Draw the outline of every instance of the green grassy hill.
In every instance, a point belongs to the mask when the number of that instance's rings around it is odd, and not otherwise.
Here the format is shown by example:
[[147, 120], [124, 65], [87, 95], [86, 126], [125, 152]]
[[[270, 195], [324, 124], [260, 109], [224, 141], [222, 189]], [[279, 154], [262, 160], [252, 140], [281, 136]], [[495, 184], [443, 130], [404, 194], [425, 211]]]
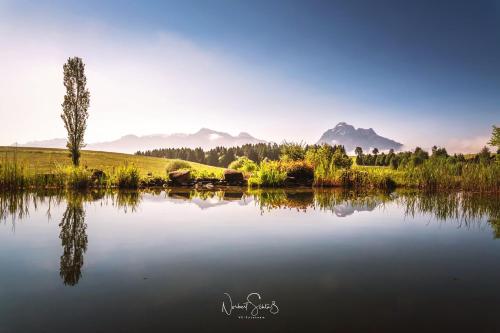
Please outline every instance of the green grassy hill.
[[[129, 154], [83, 150], [80, 164], [90, 169], [99, 169], [112, 174], [113, 170], [120, 166], [127, 165], [135, 165], [139, 170], [142, 176], [146, 176], [149, 172], [156, 176], [166, 177], [166, 168], [168, 164], [175, 160], [153, 157], [131, 155]], [[0, 146], [0, 164], [7, 160], [17, 159], [18, 162], [36, 173], [51, 173], [58, 166], [66, 166], [72, 164], [68, 151], [63, 149], [12, 147]], [[187, 162], [195, 173], [209, 174], [220, 176], [225, 169], [192, 162]]]

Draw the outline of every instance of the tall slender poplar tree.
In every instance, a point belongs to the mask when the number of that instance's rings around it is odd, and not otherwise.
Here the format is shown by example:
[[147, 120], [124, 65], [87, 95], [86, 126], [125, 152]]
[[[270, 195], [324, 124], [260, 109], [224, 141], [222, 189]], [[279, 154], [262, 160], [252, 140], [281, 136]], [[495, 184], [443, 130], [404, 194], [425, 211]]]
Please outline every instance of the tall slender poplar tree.
[[84, 72], [85, 66], [81, 58], [77, 57], [73, 57], [68, 59], [63, 68], [64, 77], [63, 81], [66, 91], [62, 105], [63, 110], [61, 116], [68, 134], [67, 139], [67, 148], [69, 149], [72, 160], [74, 166], [78, 166], [80, 159], [80, 150], [85, 146], [84, 139], [84, 135], [86, 128], [86, 122], [88, 118], [88, 110], [90, 98], [90, 94], [86, 87], [86, 77]]

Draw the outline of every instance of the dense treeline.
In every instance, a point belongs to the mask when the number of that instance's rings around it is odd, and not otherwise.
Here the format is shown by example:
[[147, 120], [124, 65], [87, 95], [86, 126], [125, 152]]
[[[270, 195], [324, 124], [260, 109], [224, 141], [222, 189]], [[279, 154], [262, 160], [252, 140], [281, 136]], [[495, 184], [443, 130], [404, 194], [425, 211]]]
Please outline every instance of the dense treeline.
[[[348, 156], [343, 146], [319, 145], [308, 145], [285, 142], [281, 144], [250, 144], [234, 148], [217, 147], [206, 152], [201, 149], [161, 149], [137, 153], [138, 155], [155, 156], [167, 158], [164, 175], [153, 177], [151, 170], [143, 170], [143, 177], [134, 165], [117, 169], [113, 168], [109, 175], [100, 170], [81, 167], [56, 168], [48, 173], [41, 173], [25, 168], [24, 164], [18, 161], [15, 154], [13, 159], [0, 160], [0, 188], [14, 189], [31, 187], [35, 188], [62, 187], [82, 188], [89, 187], [110, 187], [133, 188], [140, 186], [164, 186], [170, 176], [175, 176], [174, 171], [182, 171], [176, 174], [186, 175], [195, 184], [204, 186], [202, 182], [225, 179], [226, 174], [236, 174], [232, 171], [228, 173], [221, 168], [210, 171], [212, 167], [186, 162], [191, 161], [225, 167], [242, 172], [237, 174], [245, 179], [249, 186], [271, 187], [292, 186], [339, 186], [363, 189], [370, 188], [392, 189], [397, 186], [427, 190], [455, 190], [489, 192], [500, 192], [500, 153], [494, 154], [486, 147], [476, 154], [465, 156], [461, 154], [450, 156], [445, 148], [433, 147], [429, 153], [418, 147], [413, 151], [380, 153], [377, 148], [366, 154], [359, 147], [355, 150], [356, 158]], [[492, 137], [488, 143], [500, 150], [500, 130], [495, 126]]]
[[[236, 147], [217, 147], [206, 152], [201, 148], [166, 148], [135, 152], [137, 155], [146, 156], [161, 157], [171, 159], [178, 159], [216, 166], [223, 167], [227, 167], [234, 161], [241, 157], [245, 157], [258, 164], [264, 160], [276, 161], [280, 159], [280, 156], [287, 155], [293, 160], [304, 159], [307, 150], [320, 147], [316, 145], [305, 145], [286, 143], [279, 144], [271, 143], [247, 144]], [[430, 154], [418, 146], [414, 151], [394, 152], [393, 148], [388, 153], [382, 152], [375, 148], [366, 155], [360, 146], [355, 149], [356, 159], [356, 164], [362, 166], [388, 166], [394, 169], [420, 165], [430, 158], [443, 158], [452, 163], [462, 162], [477, 163], [481, 162], [486, 163], [494, 158], [488, 148], [484, 147], [474, 158], [466, 159], [463, 154], [459, 154], [449, 155], [445, 148], [434, 146]], [[333, 147], [334, 151], [339, 147], [345, 155], [345, 151], [342, 146]]]
[[179, 159], [216, 166], [226, 167], [238, 157], [246, 157], [251, 160], [258, 163], [265, 159], [272, 160], [278, 160], [280, 156], [280, 152], [283, 145], [279, 145], [274, 143], [261, 143], [257, 144], [246, 144], [242, 146], [234, 147], [216, 147], [206, 152], [201, 148], [168, 148], [149, 150], [143, 152], [139, 151], [135, 155], [160, 157], [172, 159]]
[[362, 188], [390, 188], [401, 186], [435, 190], [460, 189], [469, 191], [498, 191], [500, 187], [500, 155], [491, 153], [486, 146], [478, 154], [467, 156], [461, 154], [449, 155], [446, 149], [435, 146], [428, 152], [418, 147], [413, 151], [397, 152], [380, 152], [376, 148], [366, 154], [358, 146], [355, 151], [356, 155], [355, 159], [348, 156], [343, 146], [317, 145], [308, 145], [285, 142], [281, 144], [261, 144], [230, 148], [219, 147], [205, 152], [201, 149], [163, 149], [136, 153], [142, 155], [181, 159], [225, 167], [246, 172], [250, 186], [278, 187], [288, 185], [295, 182], [303, 185], [324, 186], [338, 186]]
[[365, 154], [360, 146], [355, 149], [356, 157], [356, 164], [366, 166], [389, 166], [395, 169], [407, 167], [414, 167], [423, 164], [426, 160], [439, 158], [450, 163], [461, 163], [465, 162], [472, 163], [488, 163], [494, 160], [495, 158], [487, 147], [485, 147], [477, 154], [472, 158], [468, 159], [462, 154], [449, 155], [445, 148], [434, 146], [430, 154], [418, 146], [413, 152], [409, 151], [395, 153], [392, 149], [386, 154], [384, 152], [380, 153], [377, 148], [372, 149], [372, 153]]
[[[221, 167], [227, 167], [233, 162], [237, 161], [241, 158], [245, 158], [258, 164], [265, 160], [268, 161], [276, 161], [282, 159], [297, 161], [305, 159], [307, 152], [316, 150], [323, 146], [317, 145], [308, 145], [297, 143], [291, 143], [285, 142], [281, 144], [270, 143], [246, 144], [242, 146], [234, 147], [217, 147], [206, 152], [201, 148], [168, 148], [149, 150], [143, 152], [139, 151], [134, 154], [144, 156], [161, 157], [171, 159], [178, 159]], [[327, 149], [333, 153], [338, 150], [341, 155], [348, 159], [344, 147], [340, 145], [329, 146], [324, 144], [324, 149]]]

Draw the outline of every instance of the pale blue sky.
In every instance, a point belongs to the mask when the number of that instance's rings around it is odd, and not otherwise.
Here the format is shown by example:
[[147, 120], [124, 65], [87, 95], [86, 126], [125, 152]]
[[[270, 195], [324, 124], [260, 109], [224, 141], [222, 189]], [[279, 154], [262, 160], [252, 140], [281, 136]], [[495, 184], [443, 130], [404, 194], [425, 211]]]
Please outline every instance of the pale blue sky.
[[322, 132], [343, 120], [357, 127], [373, 127], [379, 133], [412, 146], [447, 145], [459, 150], [472, 150], [486, 143], [492, 124], [498, 124], [500, 112], [500, 5], [497, 1], [233, 1], [220, 1], [97, 1], [0, 1], [0, 39], [3, 49], [0, 68], [5, 74], [0, 81], [0, 122], [11, 124], [0, 133], [0, 144], [65, 136], [59, 116], [62, 97], [62, 65], [67, 57], [79, 54], [87, 64], [91, 104], [87, 141], [92, 142], [112, 139], [131, 133], [140, 135], [156, 133], [193, 132], [204, 126], [232, 133], [245, 131], [267, 140], [317, 141]]

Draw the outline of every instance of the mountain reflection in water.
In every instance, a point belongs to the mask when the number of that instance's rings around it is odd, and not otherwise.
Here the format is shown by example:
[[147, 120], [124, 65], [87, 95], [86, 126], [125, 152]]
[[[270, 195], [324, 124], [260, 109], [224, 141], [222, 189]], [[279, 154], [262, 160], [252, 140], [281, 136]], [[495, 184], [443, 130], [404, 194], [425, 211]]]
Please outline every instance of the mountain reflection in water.
[[[500, 194], [448, 193], [426, 193], [398, 190], [394, 192], [358, 192], [335, 189], [318, 189], [195, 191], [184, 187], [165, 190], [129, 191], [53, 191], [0, 193], [0, 268], [0, 313], [0, 332], [65, 332], [71, 327], [72, 332], [179, 332], [216, 331], [282, 331], [341, 332], [462, 332], [499, 332], [500, 299], [498, 255], [500, 251]], [[225, 292], [238, 301], [255, 292], [263, 296], [262, 303], [277, 301], [280, 312], [263, 320], [246, 321], [220, 312]]]
[[437, 221], [453, 221], [460, 227], [481, 226], [482, 221], [486, 221], [492, 230], [494, 238], [500, 238], [500, 198], [498, 194], [456, 193], [426, 193], [410, 191], [382, 192], [358, 192], [342, 190], [311, 190], [307, 189], [285, 190], [257, 190], [201, 191], [178, 188], [180, 189], [137, 191], [78, 191], [6, 192], [0, 193], [0, 219], [5, 223], [10, 222], [14, 231], [17, 221], [28, 219], [31, 211], [44, 207], [48, 220], [52, 218], [51, 211], [52, 207], [65, 205], [65, 210], [59, 224], [62, 253], [60, 260], [60, 275], [65, 285], [72, 286], [78, 284], [88, 244], [86, 217], [86, 204], [97, 204], [97, 206], [111, 206], [125, 213], [135, 213], [141, 206], [143, 200], [193, 205], [203, 210], [212, 209], [223, 205], [234, 204], [242, 206], [252, 205], [258, 208], [261, 215], [276, 210], [287, 209], [305, 213], [312, 209], [334, 214], [339, 218], [362, 212], [370, 212], [376, 209], [383, 209], [389, 203], [402, 207], [404, 212], [404, 218], [412, 218], [420, 214], [428, 214]]

